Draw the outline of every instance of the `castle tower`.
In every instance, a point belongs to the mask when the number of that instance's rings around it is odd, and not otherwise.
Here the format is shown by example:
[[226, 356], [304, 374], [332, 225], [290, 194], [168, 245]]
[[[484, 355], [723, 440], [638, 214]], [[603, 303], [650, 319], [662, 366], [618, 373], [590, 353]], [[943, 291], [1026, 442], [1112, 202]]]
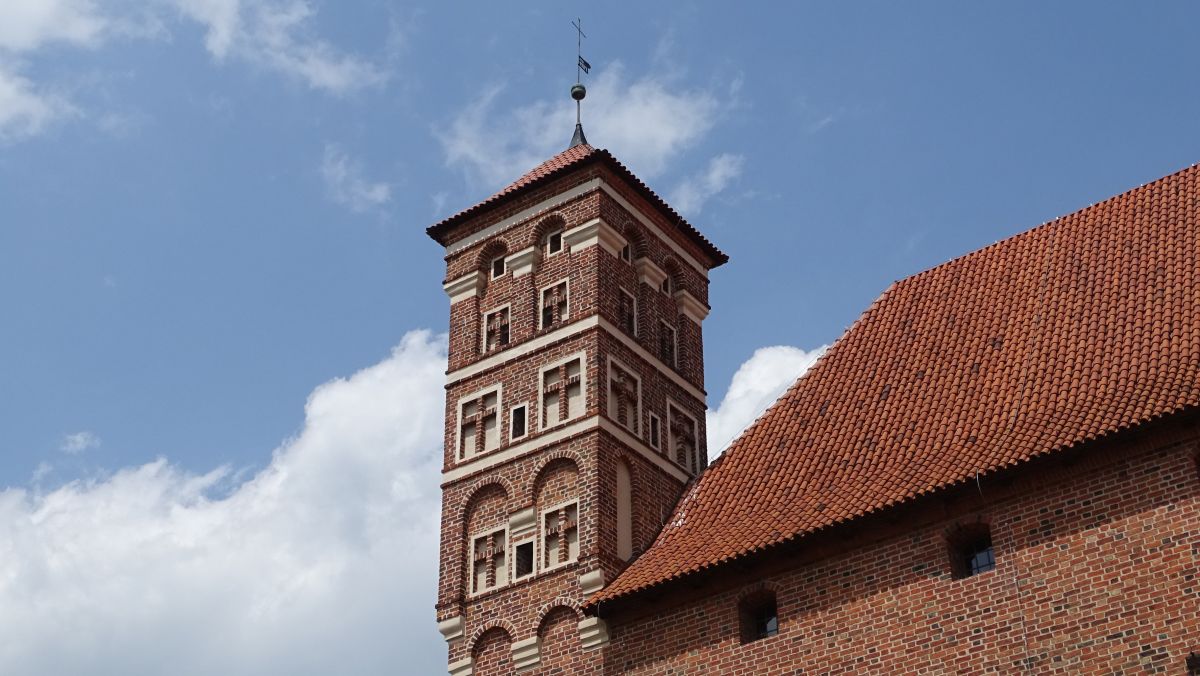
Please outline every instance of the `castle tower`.
[[707, 465], [702, 323], [708, 311], [708, 272], [728, 259], [607, 151], [594, 149], [582, 139], [488, 199], [429, 228], [428, 235], [445, 247], [447, 270], [444, 287], [451, 300], [437, 621], [448, 644], [450, 674], [540, 673], [558, 667], [565, 673], [599, 672], [606, 629], [601, 621], [581, 615], [581, 602], [608, 582], [654, 540], [689, 481]]

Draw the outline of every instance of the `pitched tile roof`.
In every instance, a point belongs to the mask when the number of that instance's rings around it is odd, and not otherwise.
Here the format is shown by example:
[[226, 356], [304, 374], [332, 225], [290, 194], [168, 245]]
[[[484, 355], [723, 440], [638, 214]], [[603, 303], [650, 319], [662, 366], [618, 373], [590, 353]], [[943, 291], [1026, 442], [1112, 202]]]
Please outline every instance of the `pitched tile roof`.
[[910, 499], [1192, 407], [1200, 403], [1200, 167], [1194, 166], [893, 284], [801, 379], [764, 413], [689, 490], [655, 543], [590, 603], [614, 599]]
[[667, 218], [712, 261], [711, 266], [716, 267], [728, 261], [728, 256], [721, 251], [605, 149], [597, 149], [587, 144], [581, 144], [560, 152], [528, 172], [498, 192], [479, 203], [441, 221], [427, 228], [427, 234], [442, 245], [446, 244], [448, 236], [455, 226], [472, 217], [494, 207], [510, 198], [592, 162], [603, 162], [624, 179]]

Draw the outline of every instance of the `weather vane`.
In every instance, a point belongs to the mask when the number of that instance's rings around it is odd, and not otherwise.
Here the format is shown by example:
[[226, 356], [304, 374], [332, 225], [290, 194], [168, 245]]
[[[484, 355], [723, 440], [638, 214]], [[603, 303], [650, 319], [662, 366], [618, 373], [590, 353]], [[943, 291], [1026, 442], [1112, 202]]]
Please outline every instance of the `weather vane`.
[[581, 126], [581, 101], [586, 97], [586, 88], [581, 84], [582, 75], [590, 72], [590, 63], [584, 59], [581, 52], [582, 40], [586, 36], [581, 27], [581, 19], [577, 18], [572, 24], [577, 33], [577, 82], [571, 87], [571, 96], [575, 100], [577, 108], [577, 121], [570, 148], [588, 143]]

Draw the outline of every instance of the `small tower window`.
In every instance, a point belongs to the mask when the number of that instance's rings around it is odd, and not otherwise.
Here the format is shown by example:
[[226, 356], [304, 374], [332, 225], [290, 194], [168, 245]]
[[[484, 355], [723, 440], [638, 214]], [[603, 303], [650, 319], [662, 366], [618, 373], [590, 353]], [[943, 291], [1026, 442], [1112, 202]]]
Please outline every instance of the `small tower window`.
[[582, 415], [584, 411], [584, 392], [582, 374], [582, 358], [575, 358], [563, 363], [546, 369], [542, 373], [542, 404], [540, 413], [543, 429]]
[[535, 561], [534, 550], [534, 541], [532, 539], [518, 543], [514, 548], [514, 571], [513, 580], [520, 580], [533, 574]]
[[608, 391], [608, 416], [623, 427], [635, 434], [639, 434], [640, 380], [628, 370], [610, 359], [609, 366]]
[[576, 503], [571, 503], [543, 512], [544, 566], [547, 569], [566, 564], [577, 560], [579, 552], [578, 525], [578, 507]]
[[638, 333], [637, 301], [633, 295], [624, 289], [619, 289], [619, 304], [618, 311], [620, 324], [623, 330], [630, 335], [636, 337]]
[[491, 261], [491, 278], [494, 279], [501, 277], [505, 274], [506, 269], [505, 258], [503, 257], [497, 257]]
[[769, 590], [763, 590], [747, 597], [738, 604], [741, 635], [741, 640], [743, 644], [775, 636], [778, 632], [778, 617], [776, 597], [774, 593]]
[[668, 453], [676, 464], [692, 473], [698, 471], [698, 448], [696, 424], [694, 419], [673, 405], [668, 404], [668, 432], [669, 436]]
[[543, 290], [541, 301], [541, 325], [543, 329], [560, 324], [566, 319], [569, 311], [568, 300], [568, 288], [567, 281], [565, 280]]
[[651, 447], [655, 449], [661, 449], [661, 423], [659, 417], [653, 413], [649, 413], [648, 418], [648, 440]]
[[677, 341], [675, 328], [664, 322], [660, 322], [659, 341], [659, 357], [662, 362], [673, 368], [677, 366]]
[[510, 336], [510, 309], [507, 307], [488, 313], [485, 317], [483, 349], [485, 353], [499, 349], [509, 344]]
[[669, 295], [672, 293], [673, 287], [671, 278], [669, 276], [664, 278], [660, 286], [660, 289], [662, 293]]
[[505, 531], [502, 529], [472, 538], [472, 569], [471, 592], [477, 594], [504, 584], [508, 578], [506, 548], [505, 544], [506, 540]]
[[620, 259], [627, 263], [631, 263], [632, 257], [632, 248], [631, 244], [626, 243], [622, 248], [620, 252]]
[[552, 255], [562, 251], [562, 230], [549, 233], [546, 239], [546, 247], [547, 255]]
[[510, 413], [510, 440], [515, 440], [525, 437], [527, 433], [527, 414], [528, 408], [526, 404], [522, 404], [513, 408]]
[[500, 446], [500, 429], [497, 418], [497, 412], [499, 401], [499, 391], [491, 391], [465, 399], [460, 403], [459, 422], [459, 457], [464, 460], [496, 449]]
[[947, 538], [951, 557], [951, 566], [953, 578], [959, 579], [973, 576], [993, 570], [995, 566], [995, 557], [990, 530], [984, 522], [961, 527]]

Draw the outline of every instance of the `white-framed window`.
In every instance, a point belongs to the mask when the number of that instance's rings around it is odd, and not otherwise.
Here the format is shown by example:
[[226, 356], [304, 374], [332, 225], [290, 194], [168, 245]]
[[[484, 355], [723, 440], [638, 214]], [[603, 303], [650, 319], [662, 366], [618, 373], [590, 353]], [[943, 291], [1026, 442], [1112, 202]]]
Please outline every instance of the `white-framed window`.
[[585, 355], [581, 353], [542, 368], [540, 373], [539, 406], [539, 417], [541, 429], [546, 429], [583, 415], [585, 411], [586, 381], [584, 369]]
[[572, 501], [544, 510], [541, 519], [542, 549], [541, 570], [548, 570], [577, 561], [579, 554], [578, 502]]
[[508, 345], [510, 340], [510, 329], [511, 325], [510, 314], [510, 306], [504, 306], [485, 313], [483, 318], [482, 335], [482, 351], [485, 353], [500, 349]]
[[664, 277], [660, 285], [660, 291], [665, 294], [670, 295], [673, 291], [673, 283], [671, 278], [668, 274], [668, 276]]
[[648, 442], [651, 447], [657, 450], [661, 450], [661, 420], [657, 414], [650, 412], [648, 415]]
[[695, 474], [698, 470], [699, 459], [698, 432], [695, 418], [688, 414], [672, 402], [668, 401], [667, 410], [667, 454], [670, 459], [690, 473]]
[[622, 248], [619, 256], [621, 260], [627, 263], [632, 263], [632, 246], [630, 243], [626, 243]]
[[569, 281], [564, 279], [542, 289], [540, 295], [540, 327], [543, 329], [562, 324], [567, 318], [569, 314]]
[[505, 585], [508, 581], [507, 529], [503, 527], [471, 537], [471, 569], [470, 592], [473, 596]]
[[640, 434], [640, 410], [641, 380], [631, 370], [610, 356], [608, 364], [608, 382], [607, 411], [608, 417], [637, 436]]
[[673, 368], [677, 367], [677, 336], [676, 329], [665, 321], [660, 321], [659, 334], [659, 357], [662, 362]]
[[545, 239], [545, 250], [547, 256], [553, 255], [562, 252], [563, 248], [563, 230], [557, 230], [548, 234]]
[[624, 331], [635, 338], [638, 334], [638, 307], [637, 298], [631, 293], [623, 288], [619, 288], [619, 298], [618, 315], [621, 327]]
[[506, 266], [505, 257], [501, 256], [493, 259], [490, 263], [490, 278], [495, 279], [502, 277], [506, 271]]
[[536, 571], [536, 562], [535, 539], [532, 532], [529, 536], [514, 542], [512, 550], [512, 580], [516, 582], [533, 576]]
[[528, 435], [529, 425], [528, 415], [529, 408], [527, 403], [523, 403], [512, 408], [509, 413], [509, 437], [510, 441], [523, 438]]
[[457, 447], [459, 460], [466, 460], [498, 449], [500, 445], [500, 425], [499, 416], [501, 400], [501, 390], [499, 386], [495, 388], [478, 392], [460, 399], [458, 405], [458, 434]]

